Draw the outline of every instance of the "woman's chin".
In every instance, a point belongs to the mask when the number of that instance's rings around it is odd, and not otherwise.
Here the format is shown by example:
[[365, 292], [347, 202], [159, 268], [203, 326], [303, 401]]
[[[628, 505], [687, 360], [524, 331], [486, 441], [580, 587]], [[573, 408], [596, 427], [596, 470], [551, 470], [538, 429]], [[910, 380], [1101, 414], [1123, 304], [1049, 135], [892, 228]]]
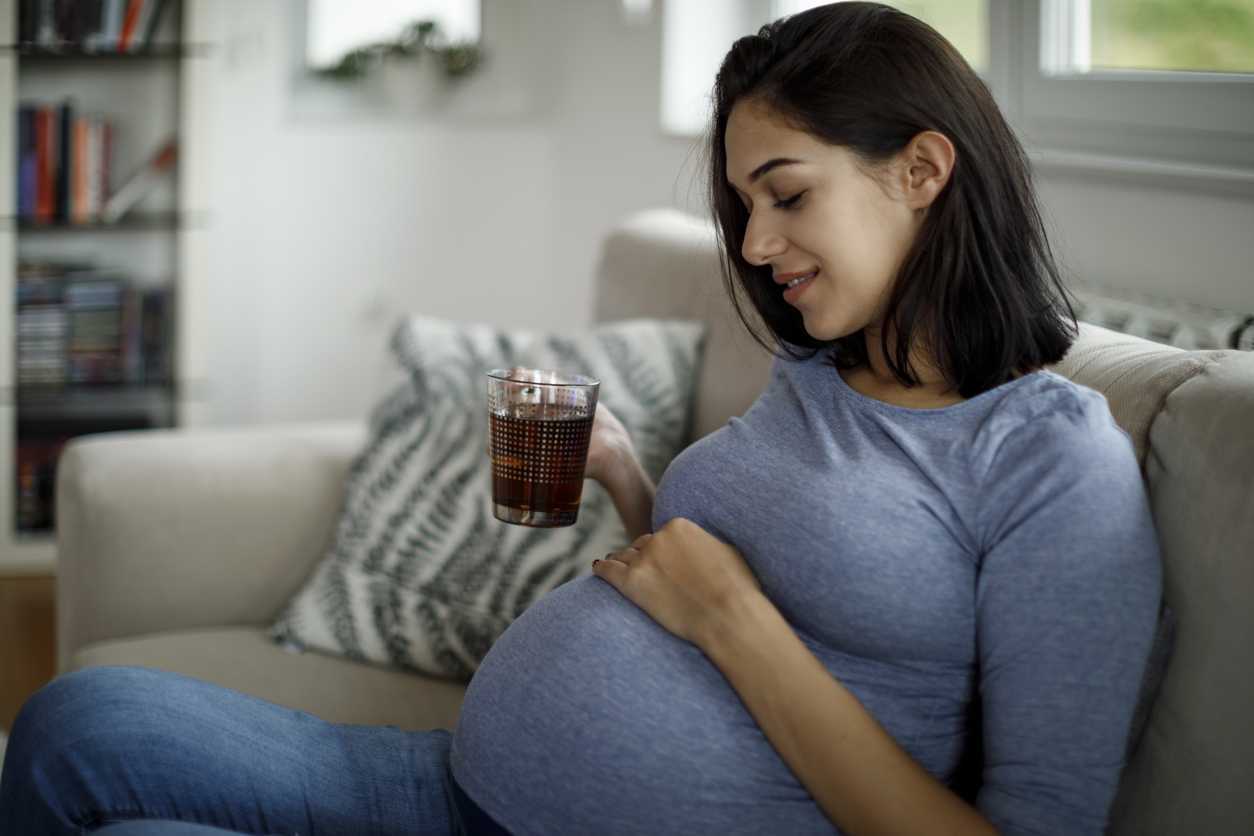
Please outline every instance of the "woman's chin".
[[851, 327], [847, 324], [827, 322], [810, 315], [803, 313], [803, 326], [807, 334], [817, 341], [830, 342], [856, 333], [859, 329]]

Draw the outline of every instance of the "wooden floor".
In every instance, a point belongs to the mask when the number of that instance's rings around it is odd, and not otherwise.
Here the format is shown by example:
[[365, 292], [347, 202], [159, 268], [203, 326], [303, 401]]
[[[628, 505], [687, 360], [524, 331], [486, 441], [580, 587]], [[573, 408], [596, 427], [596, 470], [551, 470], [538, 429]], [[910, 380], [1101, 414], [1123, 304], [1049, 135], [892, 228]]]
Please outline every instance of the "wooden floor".
[[0, 728], [10, 729], [20, 707], [33, 692], [53, 678], [55, 671], [55, 577], [51, 575], [27, 576], [0, 576]]

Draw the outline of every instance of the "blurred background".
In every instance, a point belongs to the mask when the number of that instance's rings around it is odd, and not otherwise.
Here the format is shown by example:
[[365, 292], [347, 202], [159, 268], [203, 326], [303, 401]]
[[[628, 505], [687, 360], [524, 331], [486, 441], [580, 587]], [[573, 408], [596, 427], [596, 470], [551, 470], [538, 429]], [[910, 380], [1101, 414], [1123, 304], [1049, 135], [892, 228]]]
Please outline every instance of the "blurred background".
[[[25, 683], [46, 675], [51, 623], [56, 455], [70, 437], [109, 430], [233, 425], [364, 417], [380, 391], [390, 327], [406, 312], [541, 330], [588, 325], [599, 242], [615, 223], [643, 207], [673, 206], [705, 216], [703, 144], [713, 72], [732, 41], [774, 18], [820, 4], [793, 0], [42, 0], [0, 0], [0, 200], [0, 386], [0, 578], [0, 634], [36, 637], [0, 665], [0, 726], [5, 726]], [[1149, 337], [1200, 348], [1230, 344], [1254, 308], [1254, 0], [905, 0], [893, 4], [933, 24], [984, 77], [1033, 158], [1043, 213], [1067, 279], [1092, 292], [1093, 315], [1114, 327], [1135, 321]]]

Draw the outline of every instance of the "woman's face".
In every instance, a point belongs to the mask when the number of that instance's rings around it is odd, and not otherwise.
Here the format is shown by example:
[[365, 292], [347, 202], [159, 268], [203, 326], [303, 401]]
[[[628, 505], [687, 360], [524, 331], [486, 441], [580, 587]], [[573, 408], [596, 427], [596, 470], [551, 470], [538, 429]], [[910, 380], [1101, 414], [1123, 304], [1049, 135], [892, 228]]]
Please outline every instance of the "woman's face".
[[[742, 250], [743, 257], [753, 265], [769, 265], [776, 280], [791, 274], [818, 273], [783, 298], [800, 310], [807, 333], [818, 340], [830, 340], [855, 333], [869, 325], [879, 327], [895, 275], [916, 235], [923, 216], [905, 200], [889, 196], [883, 188], [855, 165], [856, 156], [843, 147], [829, 145], [802, 131], [790, 128], [761, 103], [744, 99], [733, 107], [725, 134], [727, 178], [750, 213]], [[775, 292], [786, 293], [783, 284]]]

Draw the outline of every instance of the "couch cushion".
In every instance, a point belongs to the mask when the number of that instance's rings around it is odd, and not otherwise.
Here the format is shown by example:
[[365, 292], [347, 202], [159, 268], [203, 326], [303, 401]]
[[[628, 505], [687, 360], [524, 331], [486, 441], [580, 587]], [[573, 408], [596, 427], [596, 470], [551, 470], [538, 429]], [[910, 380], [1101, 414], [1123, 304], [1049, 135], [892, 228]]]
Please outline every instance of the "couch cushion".
[[264, 627], [238, 626], [107, 641], [86, 646], [71, 657], [69, 670], [102, 665], [134, 665], [171, 671], [192, 676], [338, 723], [393, 725], [405, 729], [452, 728], [456, 723], [465, 689], [461, 684], [315, 653], [290, 650], [273, 643]]
[[1052, 370], [1103, 394], [1117, 423], [1130, 435], [1143, 471], [1148, 450], [1149, 429], [1167, 397], [1184, 382], [1200, 372], [1216, 356], [1225, 355], [1224, 351], [1186, 351], [1081, 322], [1079, 335], [1068, 354]]
[[1164, 557], [1164, 595], [1178, 621], [1174, 651], [1140, 747], [1126, 769], [1112, 815], [1112, 835], [1246, 833], [1254, 819], [1254, 759], [1254, 671], [1248, 646], [1254, 633], [1254, 459], [1254, 355], [1234, 352], [1203, 352], [1204, 368], [1168, 396], [1151, 429], [1146, 472]]

